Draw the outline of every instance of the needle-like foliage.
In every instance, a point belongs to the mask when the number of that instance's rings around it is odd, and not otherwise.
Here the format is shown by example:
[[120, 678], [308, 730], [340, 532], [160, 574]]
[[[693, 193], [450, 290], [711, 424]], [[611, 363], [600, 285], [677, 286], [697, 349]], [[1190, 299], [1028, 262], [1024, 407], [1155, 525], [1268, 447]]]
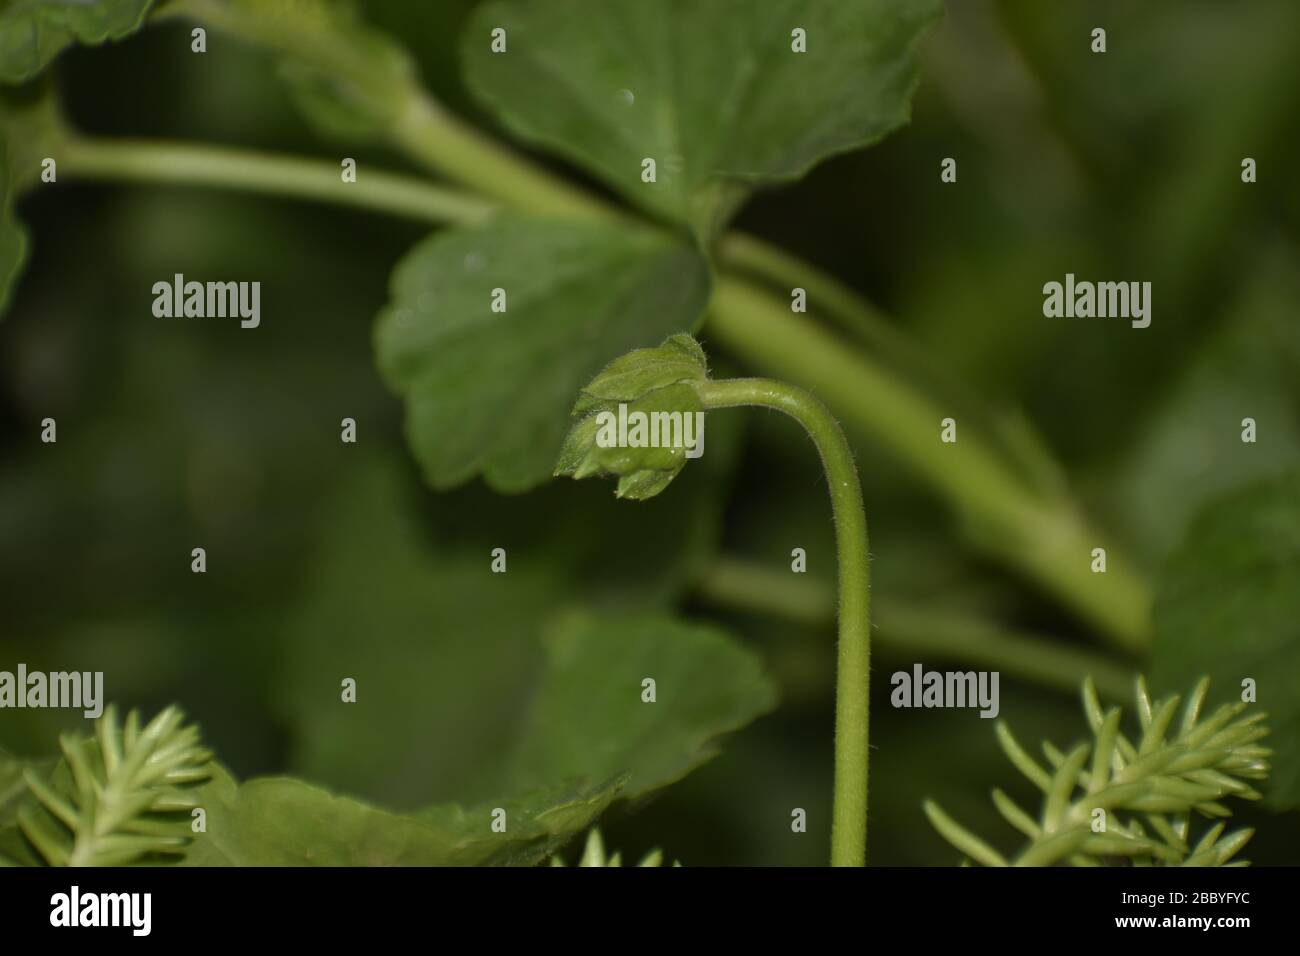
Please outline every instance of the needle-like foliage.
[[[606, 856], [603, 839], [598, 828], [593, 828], [588, 835], [583, 852], [577, 864], [580, 867], [623, 867], [621, 852], [616, 851], [612, 855]], [[640, 867], [662, 867], [664, 858], [662, 851], [655, 849], [645, 855], [635, 866]], [[551, 867], [563, 867], [567, 865], [560, 856], [553, 856], [550, 862]], [[674, 861], [672, 867], [680, 867], [681, 863]]]
[[197, 805], [189, 787], [210, 777], [210, 752], [201, 746], [197, 726], [184, 724], [183, 712], [171, 706], [142, 728], [138, 711], [131, 711], [123, 725], [111, 705], [98, 721], [95, 736], [64, 735], [59, 739], [64, 758], [48, 777], [29, 769], [23, 777], [33, 799], [17, 813], [22, 833], [48, 864], [60, 866], [121, 866], [159, 854], [172, 855], [184, 852], [188, 839], [190, 813]]
[[1203, 720], [1200, 715], [1210, 680], [1203, 678], [1188, 698], [1175, 730], [1179, 695], [1153, 703], [1143, 678], [1138, 678], [1136, 696], [1142, 734], [1135, 745], [1120, 730], [1121, 709], [1104, 710], [1090, 678], [1083, 683], [1083, 705], [1095, 739], [1064, 753], [1044, 742], [1045, 767], [1024, 750], [1004, 723], [997, 725], [998, 740], [1011, 762], [1044, 794], [1042, 810], [1036, 819], [997, 788], [991, 796], [1001, 815], [1030, 841], [1012, 861], [952, 820], [932, 801], [925, 801], [924, 810], [937, 831], [973, 861], [992, 866], [1042, 866], [1065, 861], [1074, 865], [1095, 865], [1124, 858], [1136, 865], [1173, 865], [1196, 866], [1246, 865], [1232, 859], [1254, 833], [1247, 827], [1224, 835], [1225, 823], [1217, 822], [1193, 844], [1190, 836], [1192, 816], [1227, 817], [1232, 813], [1222, 801], [1229, 796], [1257, 800], [1261, 795], [1245, 781], [1267, 778], [1270, 750], [1259, 743], [1268, 733], [1263, 712], [1244, 715], [1247, 703], [1224, 704]]

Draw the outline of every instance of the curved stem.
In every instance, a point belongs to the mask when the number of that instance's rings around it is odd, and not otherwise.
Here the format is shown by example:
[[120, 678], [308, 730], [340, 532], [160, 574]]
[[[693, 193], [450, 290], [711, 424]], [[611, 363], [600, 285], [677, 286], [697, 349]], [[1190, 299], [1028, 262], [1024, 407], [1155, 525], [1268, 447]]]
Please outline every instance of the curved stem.
[[1062, 494], [1066, 487], [1065, 473], [1019, 409], [1000, 405], [977, 392], [855, 289], [804, 259], [748, 233], [733, 230], [720, 240], [714, 252], [720, 264], [729, 272], [761, 279], [784, 292], [801, 287], [807, 294], [812, 310], [819, 318], [832, 320], [847, 336], [864, 344], [873, 356], [891, 368], [902, 372], [914, 389], [923, 389], [961, 410], [963, 424], [978, 426], [982, 438], [991, 442], [1016, 468], [1016, 473], [1036, 494]]
[[[1119, 553], [1089, 527], [1069, 500], [1035, 494], [979, 436], [959, 431], [956, 443], [940, 442], [940, 422], [961, 415], [918, 392], [867, 355], [846, 345], [843, 339], [790, 310], [787, 304], [747, 281], [722, 274], [716, 285], [707, 331], [734, 355], [753, 367], [770, 370], [798, 381], [818, 383], [820, 394], [852, 423], [879, 441], [955, 506], [968, 539], [1055, 593], [1126, 652], [1141, 652], [1148, 636], [1150, 596], [1144, 582], [1124, 562]], [[1092, 547], [1108, 547], [1108, 569], [1106, 574], [1091, 574], [1089, 562]]]
[[829, 486], [836, 531], [839, 601], [831, 864], [835, 866], [860, 866], [865, 864], [869, 757], [870, 578], [867, 527], [858, 475], [847, 439], [829, 410], [813, 395], [794, 386], [764, 378], [704, 382], [695, 386], [705, 409], [756, 405], [780, 410], [798, 421], [809, 434], [821, 457]]
[[59, 153], [60, 172], [82, 179], [195, 185], [295, 197], [369, 209], [438, 224], [478, 222], [492, 215], [496, 207], [486, 200], [434, 185], [419, 178], [361, 168], [354, 182], [342, 182], [338, 163], [208, 145], [138, 140], [103, 140], [73, 137], [62, 144]]

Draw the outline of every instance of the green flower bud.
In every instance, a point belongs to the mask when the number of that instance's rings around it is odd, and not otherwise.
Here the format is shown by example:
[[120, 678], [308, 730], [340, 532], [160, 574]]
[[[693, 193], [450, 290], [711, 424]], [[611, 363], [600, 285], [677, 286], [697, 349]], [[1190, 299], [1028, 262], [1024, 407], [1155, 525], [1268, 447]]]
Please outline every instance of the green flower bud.
[[581, 479], [593, 475], [618, 476], [617, 497], [639, 500], [649, 499], [664, 490], [689, 459], [703, 452], [703, 408], [694, 385], [707, 380], [706, 357], [697, 342], [687, 334], [672, 335], [660, 347], [636, 350], [613, 361], [583, 389], [572, 412], [578, 418], [562, 446], [555, 474]]

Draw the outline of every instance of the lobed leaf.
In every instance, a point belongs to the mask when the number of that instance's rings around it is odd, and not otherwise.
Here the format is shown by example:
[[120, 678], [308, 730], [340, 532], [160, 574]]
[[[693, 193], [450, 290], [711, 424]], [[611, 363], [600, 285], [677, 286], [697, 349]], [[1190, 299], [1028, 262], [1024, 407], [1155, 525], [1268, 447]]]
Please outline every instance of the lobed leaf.
[[[565, 785], [467, 809], [456, 805], [440, 806], [409, 815], [397, 814], [289, 777], [257, 778], [238, 785], [224, 770], [199, 794], [207, 813], [207, 832], [198, 837], [183, 862], [188, 866], [398, 866], [536, 864], [591, 824], [617, 795], [621, 783], [616, 779], [591, 786]], [[503, 832], [493, 828], [495, 810], [505, 810]]]
[[[389, 302], [378, 318], [375, 334], [378, 365], [387, 383], [405, 399], [407, 439], [430, 485], [438, 490], [455, 486], [480, 473], [498, 491], [520, 492], [549, 479], [563, 440], [571, 398], [614, 356], [660, 340], [669, 333], [692, 329], [701, 318], [710, 291], [705, 261], [692, 248], [659, 234], [622, 225], [587, 224], [504, 218], [483, 226], [438, 233], [416, 247], [396, 266]], [[493, 311], [494, 289], [504, 292], [504, 311]]]
[[[777, 693], [758, 656], [715, 626], [689, 623], [665, 614], [622, 615], [578, 613], [560, 621], [545, 638], [546, 664], [513, 764], [512, 777], [527, 787], [571, 776], [598, 779], [627, 772], [624, 797], [634, 799], [678, 780], [717, 753], [717, 738], [740, 728], [775, 706]], [[644, 700], [646, 678], [655, 680], [655, 702]]]
[[[573, 160], [640, 207], [668, 219], [692, 224], [702, 236], [712, 235], [752, 189], [799, 178], [824, 158], [874, 143], [906, 122], [918, 72], [913, 47], [942, 11], [940, 0], [765, 0], [758, 16], [751, 0], [557, 0], [551, 3], [489, 2], [479, 9], [464, 33], [462, 51], [469, 87], [515, 135]], [[649, 157], [657, 163], [655, 183], [642, 182], [642, 162]], [[506, 52], [492, 52], [492, 32], [506, 30]], [[793, 50], [795, 29], [806, 34], [806, 53]]]
[[[207, 832], [199, 837], [185, 858], [186, 865], [531, 865], [542, 861], [595, 821], [617, 797], [636, 798], [675, 781], [714, 754], [716, 736], [734, 730], [773, 705], [775, 694], [756, 657], [712, 627], [688, 626], [662, 615], [639, 616], [581, 615], [562, 622], [548, 640], [548, 662], [503, 796], [470, 805], [441, 804], [407, 814], [394, 813], [292, 778], [259, 778], [238, 785], [223, 771], [193, 797], [207, 812]], [[653, 704], [642, 701], [641, 674], [656, 674], [662, 699]], [[504, 819], [504, 831], [492, 826]]]
[[0, 82], [15, 84], [26, 82], [40, 73], [64, 49], [76, 43], [95, 45], [124, 38], [141, 28], [155, 0], [0, 0]]

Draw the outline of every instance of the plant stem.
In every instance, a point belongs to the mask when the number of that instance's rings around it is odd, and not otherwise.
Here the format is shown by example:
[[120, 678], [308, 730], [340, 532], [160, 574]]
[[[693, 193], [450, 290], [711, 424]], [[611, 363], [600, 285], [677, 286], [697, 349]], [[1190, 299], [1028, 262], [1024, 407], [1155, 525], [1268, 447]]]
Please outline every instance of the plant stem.
[[423, 179], [361, 168], [355, 182], [343, 183], [338, 163], [198, 144], [194, 145], [168, 142], [71, 138], [63, 143], [59, 153], [60, 171], [75, 178], [203, 186], [295, 197], [369, 209], [437, 224], [478, 222], [492, 215], [497, 207], [485, 200], [431, 184]]
[[836, 420], [816, 397], [797, 387], [767, 379], [740, 379], [704, 382], [695, 386], [705, 409], [745, 406], [759, 406], [777, 409], [794, 418], [806, 429], [821, 457], [829, 486], [836, 531], [839, 599], [831, 865], [838, 866], [865, 865], [869, 754], [870, 579], [867, 527], [858, 475], [848, 441]]
[[213, 0], [174, 0], [153, 14], [158, 20], [173, 17], [189, 18], [342, 79], [371, 110], [386, 117], [388, 140], [426, 167], [513, 207], [537, 214], [586, 219], [616, 218], [622, 213], [582, 189], [570, 185], [477, 130], [447, 110], [424, 90], [413, 70], [403, 70], [360, 54], [362, 46], [353, 44], [351, 34], [308, 10], [282, 5], [231, 4]]
[[534, 214], [582, 220], [608, 220], [620, 218], [624, 215], [616, 208], [540, 169], [526, 159], [482, 134], [418, 90], [407, 95], [405, 108], [390, 135], [394, 143], [428, 169], [498, 200], [505, 205]]
[[755, 236], [734, 230], [722, 237], [716, 246], [715, 254], [720, 266], [734, 274], [745, 274], [765, 279], [788, 290], [803, 288], [817, 311], [837, 321], [842, 327], [889, 361], [892, 366], [916, 369], [924, 360], [915, 344], [882, 314], [836, 278], [817, 269], [798, 257]]
[[1128, 568], [1116, 550], [1108, 547], [1108, 572], [1090, 572], [1090, 549], [1107, 544], [1086, 525], [1069, 500], [1049, 498], [1032, 493], [978, 437], [959, 432], [956, 443], [940, 442], [941, 419], [958, 414], [938, 406], [834, 334], [790, 311], [788, 305], [748, 282], [723, 275], [716, 284], [708, 331], [729, 351], [755, 368], [773, 371], [798, 381], [817, 382], [821, 396], [923, 477], [955, 505], [967, 535], [984, 550], [1014, 566], [1056, 594], [1127, 652], [1143, 649], [1148, 630], [1149, 595], [1143, 582]]
[[[1083, 676], [1091, 675], [1099, 691], [1108, 699], [1125, 700], [1132, 696], [1132, 674], [1128, 668], [1096, 652], [1059, 643], [1052, 637], [1018, 632], [972, 614], [937, 610], [911, 602], [891, 601], [876, 597], [873, 608], [876, 647], [893, 655], [927, 653], [995, 669], [1024, 680], [1074, 694]], [[781, 616], [815, 628], [834, 622], [834, 590], [823, 580], [778, 569], [741, 558], [723, 557], [716, 561], [696, 582], [696, 593], [705, 600], [729, 608]]]
[[1060, 494], [1066, 487], [1064, 472], [1018, 409], [998, 406], [954, 374], [875, 306], [847, 284], [810, 263], [755, 236], [735, 230], [721, 238], [715, 250], [716, 259], [727, 272], [759, 278], [785, 295], [797, 287], [805, 291], [814, 314], [837, 323], [844, 334], [862, 343], [874, 357], [903, 376], [914, 390], [922, 389], [960, 410], [967, 434], [973, 425], [979, 428], [981, 440], [991, 441], [1035, 493]]

